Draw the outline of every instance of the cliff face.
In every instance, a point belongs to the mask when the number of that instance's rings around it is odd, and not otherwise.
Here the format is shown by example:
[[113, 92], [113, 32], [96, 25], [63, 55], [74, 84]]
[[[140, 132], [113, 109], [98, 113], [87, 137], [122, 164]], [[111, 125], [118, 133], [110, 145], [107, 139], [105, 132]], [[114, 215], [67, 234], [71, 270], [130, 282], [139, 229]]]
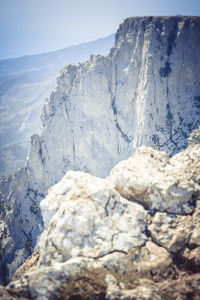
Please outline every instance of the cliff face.
[[35, 161], [41, 160], [41, 175], [47, 187], [62, 177], [67, 169], [83, 170], [99, 176], [105, 176], [117, 162], [128, 157], [134, 149], [142, 145], [156, 146], [163, 150], [174, 153], [186, 146], [186, 140], [190, 132], [197, 127], [200, 117], [200, 72], [200, 48], [199, 37], [200, 19], [191, 17], [167, 18], [128, 18], [117, 30], [115, 45], [108, 56], [91, 56], [90, 61], [74, 66], [66, 66], [58, 79], [58, 85], [44, 108], [42, 117], [43, 123], [43, 130], [41, 138], [35, 137], [32, 142], [33, 146], [31, 152], [26, 166], [34, 168], [31, 176], [38, 177], [38, 168], [34, 169]]
[[115, 43], [108, 56], [91, 56], [90, 60], [77, 66], [67, 65], [62, 71], [59, 78], [57, 87], [44, 107], [42, 115], [42, 134], [32, 136], [31, 146], [25, 168], [5, 179], [1, 182], [2, 222], [1, 240], [3, 244], [1, 259], [3, 270], [2, 279], [7, 273], [7, 278], [12, 275], [17, 266], [31, 251], [42, 228], [42, 221], [39, 209], [39, 203], [46, 193], [48, 188], [60, 179], [69, 169], [85, 171], [100, 176], [105, 176], [116, 163], [128, 157], [132, 151], [141, 145], [153, 146], [174, 153], [185, 147], [189, 133], [199, 125], [200, 115], [200, 33], [200, 17], [145, 17], [143, 18], [130, 18], [124, 21], [117, 32]]
[[74, 64], [89, 59], [91, 53], [104, 55], [108, 54], [110, 49], [113, 45], [114, 41], [114, 34], [88, 43], [85, 43], [52, 52], [35, 55], [31, 55], [12, 59], [0, 60], [0, 177], [14, 172], [20, 167], [24, 166], [27, 156], [28, 150], [30, 143], [30, 136], [35, 133], [39, 133], [41, 124], [40, 119], [41, 111], [44, 103], [44, 99], [49, 96], [56, 83], [56, 79], [61, 69], [67, 64]]

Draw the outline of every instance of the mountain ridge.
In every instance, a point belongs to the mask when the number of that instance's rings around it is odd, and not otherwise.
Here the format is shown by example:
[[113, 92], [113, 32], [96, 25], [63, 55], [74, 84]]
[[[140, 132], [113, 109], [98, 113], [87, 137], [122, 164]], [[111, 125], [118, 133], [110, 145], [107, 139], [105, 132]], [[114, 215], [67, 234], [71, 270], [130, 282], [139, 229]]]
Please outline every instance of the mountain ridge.
[[45, 98], [49, 97], [51, 91], [56, 84], [56, 79], [62, 67], [69, 63], [77, 63], [89, 59], [91, 53], [107, 54], [109, 50], [112, 46], [114, 41], [114, 34], [110, 36], [96, 40], [92, 42], [81, 44], [45, 54], [40, 54], [33, 56], [27, 56], [15, 59], [5, 60], [0, 61], [0, 138], [1, 142], [0, 149], [0, 175], [7, 175], [23, 165], [27, 156], [31, 135], [35, 133], [39, 133], [40, 127], [40, 114]]
[[[44, 59], [54, 56], [58, 57], [56, 56], [59, 54], [65, 54], [65, 52], [78, 49], [76, 48], [84, 48], [88, 46], [90, 47], [93, 45], [95, 45], [95, 47], [98, 47], [101, 53], [101, 42], [110, 43], [109, 40], [113, 38], [115, 35], [115, 33], [112, 34], [102, 38], [98, 38], [92, 41], [81, 43], [60, 49], [51, 51], [47, 51], [47, 52], [30, 55], [26, 55], [18, 57], [16, 57], [5, 59], [1, 59], [0, 62], [0, 66], [1, 68], [4, 62], [8, 63], [8, 62], [12, 63], [18, 61], [20, 61], [20, 67], [24, 60], [26, 61], [26, 59], [29, 63], [33, 60], [36, 59], [41, 60], [39, 59], [46, 58]], [[2, 76], [0, 72], [0, 77]], [[107, 50], [106, 48], [105, 53]], [[77, 63], [79, 62], [78, 60]]]

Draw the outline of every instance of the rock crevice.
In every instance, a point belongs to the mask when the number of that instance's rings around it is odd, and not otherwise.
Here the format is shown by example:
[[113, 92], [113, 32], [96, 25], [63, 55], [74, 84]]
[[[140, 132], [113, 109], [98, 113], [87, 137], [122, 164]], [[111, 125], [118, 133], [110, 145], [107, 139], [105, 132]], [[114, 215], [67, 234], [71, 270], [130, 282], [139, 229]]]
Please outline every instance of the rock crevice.
[[[103, 179], [81, 172], [69, 171], [60, 182], [50, 188], [47, 196], [40, 204], [45, 224], [45, 228], [38, 243], [38, 252], [28, 260], [8, 286], [0, 291], [9, 295], [16, 295], [16, 299], [23, 295], [24, 299], [70, 299], [76, 296], [85, 299], [127, 299], [191, 299], [198, 299], [200, 295], [200, 276], [199, 272], [200, 262], [200, 197], [200, 145], [195, 144], [190, 146], [170, 159], [166, 153], [144, 146], [138, 149], [133, 156], [114, 167], [107, 178]], [[139, 196], [144, 202], [153, 203], [155, 212], [151, 214], [140, 205], [133, 200]], [[152, 169], [151, 178], [148, 177], [148, 169]], [[194, 197], [195, 201], [191, 206], [190, 197]], [[160, 194], [152, 199], [152, 195], [157, 195], [158, 190]], [[168, 196], [169, 191], [173, 191], [173, 195]], [[27, 265], [32, 269], [28, 272]], [[170, 213], [166, 212], [169, 208]]]

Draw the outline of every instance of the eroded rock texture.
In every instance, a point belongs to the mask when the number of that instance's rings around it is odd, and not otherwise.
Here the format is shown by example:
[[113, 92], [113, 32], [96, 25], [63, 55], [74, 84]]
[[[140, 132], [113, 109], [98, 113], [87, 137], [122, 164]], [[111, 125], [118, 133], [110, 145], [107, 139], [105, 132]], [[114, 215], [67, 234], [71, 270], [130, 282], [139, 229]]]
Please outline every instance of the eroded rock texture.
[[[188, 136], [199, 124], [200, 108], [199, 104], [200, 88], [200, 33], [200, 18], [191, 17], [165, 18], [154, 17], [156, 18], [129, 18], [120, 26], [116, 36], [115, 45], [108, 56], [91, 56], [90, 61], [74, 66], [69, 65], [64, 68], [61, 75], [58, 79], [58, 85], [44, 108], [42, 117], [43, 123], [43, 131], [41, 137], [34, 136], [32, 140], [32, 147], [27, 164], [28, 168], [33, 168], [29, 175], [38, 189], [38, 175], [43, 179], [43, 185], [47, 188], [66, 173], [66, 169], [72, 169], [86, 171], [98, 176], [105, 176], [115, 164], [131, 155], [133, 148], [143, 145], [158, 147], [173, 154], [186, 146]], [[35, 162], [39, 160], [38, 168], [35, 168]]]
[[[76, 66], [68, 65], [63, 69], [59, 78], [57, 87], [44, 107], [42, 117], [43, 127], [41, 135], [33, 135], [26, 167], [4, 179], [1, 184], [1, 242], [2, 246], [1, 255], [1, 281], [7, 281], [13, 274], [17, 267], [32, 251], [38, 236], [42, 231], [43, 225], [39, 207], [40, 200], [44, 198], [49, 187], [59, 181], [68, 170], [77, 170], [89, 172], [96, 176], [106, 176], [111, 168], [120, 161], [128, 158], [133, 150], [142, 145], [152, 146], [166, 150], [172, 154], [178, 151], [186, 146], [188, 136], [198, 125], [200, 117], [199, 99], [200, 95], [200, 17], [146, 17], [142, 18], [129, 18], [122, 23], [117, 32], [114, 46], [108, 56], [91, 56], [90, 60]], [[165, 184], [160, 182], [152, 195], [150, 189], [151, 185], [157, 185], [157, 180], [151, 181], [151, 165], [147, 171], [149, 177], [145, 185], [142, 179], [130, 190], [128, 185], [125, 189], [118, 184], [122, 197], [134, 198], [145, 207], [153, 211], [157, 209], [166, 213], [172, 212], [186, 214], [191, 212], [191, 200], [193, 181], [188, 179], [186, 171], [181, 184], [174, 182], [174, 187], [169, 175]], [[129, 215], [121, 201], [119, 207], [121, 218], [125, 218], [128, 225]], [[91, 216], [91, 222], [99, 226], [98, 220], [103, 223], [101, 214], [97, 213], [96, 220]], [[126, 233], [117, 231], [117, 236], [113, 233], [113, 244]], [[161, 169], [167, 162], [166, 155], [162, 156], [162, 161], [158, 162]], [[165, 172], [160, 173], [154, 165], [154, 169], [165, 182], [166, 177]], [[88, 231], [89, 236], [101, 239], [95, 229], [93, 233]], [[125, 178], [130, 171], [126, 168], [121, 178]], [[114, 186], [116, 169], [112, 175], [112, 183]], [[141, 188], [146, 190], [145, 197], [141, 199], [140, 194], [144, 192]], [[138, 172], [139, 176], [143, 176], [144, 172], [139, 168]], [[112, 200], [108, 206], [108, 216], [112, 206]], [[142, 232], [142, 227], [138, 227], [138, 234]], [[131, 243], [137, 237], [131, 236]], [[89, 209], [83, 205], [82, 211]], [[129, 209], [133, 209], [132, 204], [128, 204]], [[133, 215], [133, 220], [137, 220], [137, 215]], [[181, 173], [177, 166], [176, 174]], [[90, 206], [96, 209], [94, 202]], [[140, 244], [145, 241], [141, 239]], [[98, 255], [102, 252], [100, 248]]]
[[[169, 159], [165, 153], [144, 146], [138, 149], [132, 157], [116, 166], [105, 180], [82, 172], [68, 172], [59, 183], [49, 189], [49, 193], [41, 203], [41, 208], [45, 224], [45, 229], [41, 236], [38, 244], [39, 260], [33, 270], [32, 263], [37, 256], [31, 257], [24, 266], [25, 274], [18, 272], [16, 280], [11, 282], [2, 292], [28, 299], [154, 299], [199, 299], [200, 295], [200, 192], [200, 144], [189, 147], [184, 151]], [[144, 174], [134, 178], [135, 169], [148, 173], [148, 169], [152, 168], [151, 178], [147, 181]], [[123, 181], [124, 190], [117, 184], [124, 175], [127, 180]], [[172, 188], [174, 205], [169, 197]], [[146, 207], [146, 203], [151, 203], [154, 208]], [[26, 265], [30, 265], [32, 269], [27, 270]], [[154, 198], [159, 189], [160, 194]], [[140, 205], [138, 199], [138, 190], [140, 197]], [[165, 187], [161, 184], [166, 181]], [[184, 193], [182, 187], [184, 181]]]
[[75, 64], [81, 61], [88, 60], [91, 54], [100, 54], [104, 55], [108, 54], [114, 43], [114, 33], [110, 36], [96, 40], [92, 42], [82, 44], [51, 52], [35, 55], [30, 55], [12, 59], [0, 60], [0, 149], [0, 177], [14, 172], [25, 164], [30, 144], [30, 136], [40, 132], [41, 123], [40, 118], [41, 111], [44, 104], [44, 99], [49, 96], [56, 83], [56, 79], [61, 69], [67, 64]]

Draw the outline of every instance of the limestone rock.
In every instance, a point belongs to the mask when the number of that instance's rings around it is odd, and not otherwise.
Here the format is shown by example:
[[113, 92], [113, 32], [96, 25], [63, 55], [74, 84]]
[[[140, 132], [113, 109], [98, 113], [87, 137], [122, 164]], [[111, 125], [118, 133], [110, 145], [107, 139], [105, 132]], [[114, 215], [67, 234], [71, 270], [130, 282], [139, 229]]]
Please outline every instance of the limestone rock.
[[16, 173], [4, 178], [1, 183], [0, 208], [1, 219], [0, 226], [0, 241], [1, 245], [0, 268], [1, 269], [0, 276], [1, 283], [5, 284], [13, 276], [15, 272], [31, 254], [33, 250], [33, 247], [36, 243], [38, 234], [42, 233], [42, 218], [39, 212], [38, 204], [43, 196], [30, 188], [27, 176], [26, 169], [22, 168]]
[[190, 135], [188, 139], [188, 144], [190, 145], [195, 144], [199, 144], [200, 142], [200, 125], [198, 128], [193, 131]]
[[[187, 146], [187, 137], [198, 127], [200, 119], [199, 97], [200, 93], [200, 46], [199, 39], [200, 17], [178, 17], [144, 17], [128, 18], [121, 24], [117, 32], [114, 46], [107, 56], [94, 55], [86, 62], [74, 66], [68, 65], [62, 70], [57, 82], [57, 86], [44, 106], [42, 116], [42, 130], [40, 135], [34, 135], [31, 140], [31, 145], [25, 168], [5, 179], [0, 183], [1, 193], [1, 203], [9, 205], [9, 210], [1, 211], [2, 228], [1, 237], [3, 248], [2, 252], [1, 267], [6, 275], [0, 275], [1, 281], [7, 281], [14, 273], [19, 264], [30, 255], [43, 228], [43, 223], [39, 207], [39, 203], [46, 194], [48, 189], [62, 178], [68, 170], [77, 170], [87, 172], [100, 177], [107, 176], [111, 168], [120, 161], [129, 157], [134, 149], [142, 145], [153, 146], [174, 154]], [[186, 171], [182, 177], [177, 156], [177, 164], [173, 163], [173, 158], [168, 165], [166, 154], [157, 154], [156, 164], [159, 164], [161, 169], [153, 168], [158, 177], [162, 175], [159, 185], [160, 191], [153, 185], [153, 193], [142, 202], [152, 210], [182, 213], [193, 213], [190, 203], [198, 185], [198, 174], [189, 154], [185, 156], [184, 168], [189, 167], [188, 177], [192, 174], [193, 167], [196, 178], [188, 179]], [[174, 171], [174, 175], [179, 176], [182, 182], [176, 184], [172, 175], [167, 175], [163, 170], [165, 164]], [[158, 183], [149, 169], [149, 178], [145, 177], [148, 183], [154, 177], [154, 184]], [[138, 180], [139, 194], [142, 179]], [[139, 169], [138, 171], [143, 177], [144, 173]], [[142, 189], [147, 185], [142, 183]]]
[[106, 295], [106, 299], [113, 300], [117, 299], [126, 300], [150, 300], [154, 299], [159, 300], [180, 300], [184, 299], [188, 300], [193, 299], [198, 300], [200, 296], [199, 284], [200, 280], [200, 274], [189, 275], [183, 274], [177, 279], [173, 280], [169, 279], [163, 282], [158, 282], [156, 283], [150, 280], [144, 279], [140, 279], [139, 284], [136, 288], [127, 290], [123, 290], [118, 285], [118, 289], [110, 289]]
[[52, 90], [56, 85], [56, 78], [59, 74], [60, 70], [67, 64], [76, 64], [81, 61], [85, 61], [89, 59], [91, 53], [104, 55], [108, 54], [110, 49], [114, 43], [114, 34], [107, 37], [98, 39], [94, 41], [51, 52], [35, 55], [30, 55], [17, 58], [8, 59], [0, 61], [0, 101], [1, 105], [0, 116], [0, 177], [14, 172], [20, 167], [24, 166], [30, 144], [30, 136], [40, 132], [41, 123], [40, 120], [40, 114], [46, 98], [49, 97]]
[[195, 193], [199, 191], [200, 175], [199, 176], [200, 164], [200, 149], [198, 145], [192, 148], [188, 148], [184, 151], [174, 156], [170, 160], [166, 152], [160, 152], [151, 148], [143, 147], [139, 148], [132, 157], [125, 161], [120, 162], [117, 166], [112, 169], [110, 178], [116, 190], [124, 197], [130, 199], [128, 200], [136, 201], [152, 211], [165, 211], [171, 213], [177, 213], [188, 214], [192, 212], [193, 200]]
[[[136, 299], [140, 300], [153, 299], [199, 299], [200, 293], [200, 274], [199, 270], [200, 262], [199, 229], [200, 202], [198, 192], [200, 145], [195, 145], [178, 154], [171, 159], [164, 153], [148, 147], [141, 147], [131, 159], [128, 173], [126, 168], [130, 159], [117, 165], [108, 178], [98, 178], [89, 174], [81, 172], [69, 171], [60, 182], [51, 188], [45, 199], [41, 201], [41, 210], [44, 215], [45, 229], [40, 238], [38, 245], [39, 260], [33, 269], [29, 268], [24, 268], [24, 274], [20, 272], [6, 288], [0, 290], [5, 295], [11, 295], [15, 299], [40, 299], [44, 300], [81, 298], [82, 299]], [[182, 168], [183, 179], [186, 183], [190, 179], [193, 185], [193, 200], [190, 214], [160, 212], [153, 213], [136, 202], [134, 198], [129, 199], [129, 194], [122, 193], [113, 183], [113, 176], [123, 183], [120, 176], [125, 170], [128, 185], [135, 184], [141, 184], [141, 176], [134, 178], [133, 166], [147, 167], [148, 173], [148, 164], [155, 167], [151, 174], [163, 180], [156, 168], [158, 168], [172, 179], [177, 180], [178, 168]], [[153, 179], [148, 181], [150, 193], [154, 193], [155, 185]], [[180, 196], [176, 200], [177, 207], [181, 207], [182, 200]], [[32, 258], [23, 266], [31, 266]]]
[[157, 244], [161, 245], [166, 248], [169, 252], [173, 253], [177, 253], [183, 249], [189, 242], [190, 237], [194, 227], [191, 216], [186, 216], [188, 217], [182, 216], [168, 215], [165, 213], [156, 213], [150, 226], [148, 226], [148, 229], [151, 234], [152, 238]]
[[158, 288], [155, 283], [150, 280], [145, 279], [147, 280], [141, 280], [139, 285], [136, 287], [132, 289], [123, 289], [120, 285], [120, 284], [115, 287], [114, 289], [113, 286], [112, 287], [109, 281], [108, 284], [106, 296], [106, 299], [111, 300], [119, 299], [122, 300], [127, 300], [125, 299], [132, 300], [149, 300], [153, 299], [157, 300], [161, 300], [161, 298], [159, 294], [158, 293]]
[[[89, 174], [85, 174], [81, 172], [68, 172], [61, 182], [65, 186], [61, 188], [61, 184], [55, 186], [46, 198], [41, 203], [41, 207], [45, 217], [45, 225], [47, 228], [42, 235], [39, 243], [42, 258], [47, 265], [51, 264], [53, 260], [61, 262], [73, 257], [80, 256], [91, 258], [98, 258], [114, 252], [121, 252], [125, 254], [132, 248], [141, 246], [145, 244], [146, 238], [145, 232], [146, 228], [146, 212], [142, 206], [138, 204], [130, 202], [120, 196], [105, 179], [96, 178]], [[55, 205], [52, 207], [51, 203], [55, 203], [58, 208], [55, 213]], [[74, 182], [68, 192], [69, 183]], [[47, 217], [52, 215], [51, 219]]]
[[[29, 173], [32, 182], [38, 177], [37, 173], [41, 172], [43, 180], [43, 188], [47, 189], [57, 181], [70, 169], [85, 171], [97, 176], [105, 176], [116, 163], [129, 157], [134, 149], [142, 145], [153, 146], [172, 153], [178, 152], [186, 146], [188, 136], [199, 124], [199, 112], [200, 78], [199, 74], [200, 62], [199, 33], [200, 17], [145, 17], [143, 18], [127, 18], [117, 32], [114, 46], [107, 57], [94, 55], [85, 63], [81, 63], [76, 66], [68, 65], [63, 69], [58, 80], [58, 85], [45, 105], [42, 113], [43, 129], [35, 150], [30, 152], [27, 166], [34, 166], [34, 161], [41, 161], [41, 166], [32, 169]], [[32, 145], [36, 142], [32, 140]]]
[[32, 272], [34, 270], [39, 258], [39, 254], [36, 252], [34, 252], [23, 264], [23, 265], [19, 267], [13, 277], [12, 277], [10, 282], [15, 281], [17, 280], [27, 272]]
[[[200, 233], [199, 229], [200, 223], [200, 200], [197, 201], [197, 206], [193, 215], [184, 216], [157, 212], [153, 218], [151, 218], [150, 225], [148, 225], [148, 229], [150, 233], [153, 240], [158, 244], [166, 248], [170, 252], [175, 254], [179, 253], [179, 257], [182, 257], [181, 251], [184, 251], [184, 256], [188, 258], [190, 255], [190, 250], [193, 249], [199, 249], [200, 243]], [[199, 254], [199, 250], [195, 250], [196, 254], [200, 255]], [[187, 255], [186, 252], [185, 247], [189, 247], [190, 249], [187, 248]]]

